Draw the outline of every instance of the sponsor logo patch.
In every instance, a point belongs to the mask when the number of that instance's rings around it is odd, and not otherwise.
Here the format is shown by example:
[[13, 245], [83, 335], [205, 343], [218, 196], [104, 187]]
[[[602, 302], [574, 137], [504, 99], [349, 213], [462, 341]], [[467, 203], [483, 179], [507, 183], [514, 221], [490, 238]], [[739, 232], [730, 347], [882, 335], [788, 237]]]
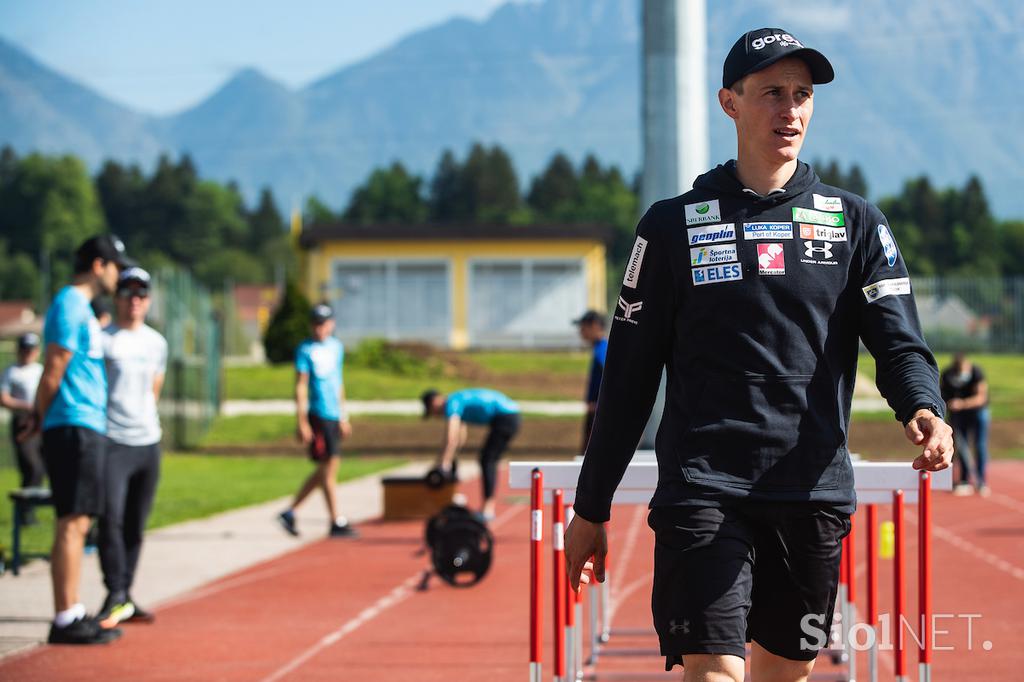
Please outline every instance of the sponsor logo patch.
[[782, 46], [789, 46], [804, 47], [797, 39], [786, 33], [776, 33], [756, 38], [749, 43], [753, 49], [758, 50], [762, 49], [767, 45], [777, 42]]
[[620, 321], [624, 321], [635, 325], [639, 323], [633, 318], [633, 315], [641, 310], [643, 305], [642, 301], [634, 303], [630, 303], [620, 296], [618, 299], [618, 306], [622, 311], [622, 315], [615, 316], [615, 320]]
[[739, 263], [732, 263], [732, 264], [695, 268], [691, 271], [692, 281], [695, 286], [739, 280], [743, 278], [742, 268]]
[[623, 285], [630, 288], [636, 288], [647, 244], [647, 240], [637, 236], [634, 246], [627, 264], [626, 270], [623, 281]]
[[802, 223], [799, 225], [800, 231], [800, 237], [804, 239], [833, 242], [843, 242], [847, 241], [847, 228], [843, 227], [832, 227]]
[[878, 224], [877, 230], [880, 241], [889, 266], [893, 267], [897, 261], [898, 251], [895, 242], [887, 226], [883, 224]]
[[792, 207], [793, 220], [796, 222], [803, 222], [836, 227], [840, 227], [845, 225], [843, 213], [831, 213], [818, 210], [796, 207]]
[[784, 249], [781, 243], [757, 244], [758, 262], [758, 271], [760, 275], [785, 275], [785, 270]]
[[721, 221], [721, 214], [718, 200], [712, 200], [708, 201], [684, 205], [685, 224], [689, 225], [711, 223], [716, 223]]
[[822, 242], [819, 246], [813, 241], [804, 241], [804, 254], [805, 258], [801, 258], [800, 262], [805, 263], [825, 265], [838, 265], [838, 261], [834, 260], [833, 250], [833, 244], [830, 242]]
[[822, 211], [833, 212], [843, 212], [841, 197], [828, 197], [817, 194], [812, 194], [814, 208]]
[[735, 240], [736, 237], [734, 224], [721, 224], [702, 227], [688, 228], [687, 233], [689, 245], [694, 246], [719, 242]]
[[743, 235], [745, 240], [774, 239], [792, 239], [793, 233], [791, 222], [755, 222], [755, 223], [743, 223]]
[[898, 295], [909, 295], [911, 291], [909, 277], [897, 278], [881, 280], [863, 288], [862, 290], [868, 303], [871, 303], [887, 296]]
[[736, 243], [713, 245], [690, 248], [691, 266], [703, 266], [731, 262], [738, 260]]

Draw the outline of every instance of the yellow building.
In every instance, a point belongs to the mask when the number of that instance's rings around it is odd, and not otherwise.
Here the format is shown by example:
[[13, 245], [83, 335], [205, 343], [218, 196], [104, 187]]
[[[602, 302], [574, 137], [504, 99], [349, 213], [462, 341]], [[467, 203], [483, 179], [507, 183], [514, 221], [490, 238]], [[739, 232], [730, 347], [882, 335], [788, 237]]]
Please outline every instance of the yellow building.
[[605, 250], [612, 234], [610, 227], [586, 225], [483, 226], [479, 225], [312, 225], [302, 230], [299, 242], [303, 250], [303, 288], [311, 300], [326, 300], [336, 309], [338, 336], [349, 343], [369, 336], [399, 341], [422, 341], [458, 349], [473, 347], [560, 347], [579, 343], [571, 321], [588, 308], [604, 310], [606, 298]]

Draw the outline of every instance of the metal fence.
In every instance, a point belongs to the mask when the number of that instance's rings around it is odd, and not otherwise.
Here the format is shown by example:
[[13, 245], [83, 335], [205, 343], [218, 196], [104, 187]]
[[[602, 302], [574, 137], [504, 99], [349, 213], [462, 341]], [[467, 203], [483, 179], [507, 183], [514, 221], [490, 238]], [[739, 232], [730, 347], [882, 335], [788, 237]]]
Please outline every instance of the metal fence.
[[996, 278], [917, 277], [912, 279], [917, 305], [926, 339], [934, 352], [954, 352], [958, 351], [1024, 353], [1024, 277]]
[[[173, 268], [162, 268], [153, 274], [151, 310], [147, 322], [164, 335], [168, 343], [168, 367], [159, 407], [164, 431], [164, 447], [172, 449], [187, 449], [197, 446], [217, 413], [221, 397], [221, 322], [209, 292], [187, 272]], [[9, 433], [9, 413], [0, 409], [0, 468], [14, 467], [13, 454]], [[0, 344], [0, 372], [16, 360], [15, 339], [1, 339]]]

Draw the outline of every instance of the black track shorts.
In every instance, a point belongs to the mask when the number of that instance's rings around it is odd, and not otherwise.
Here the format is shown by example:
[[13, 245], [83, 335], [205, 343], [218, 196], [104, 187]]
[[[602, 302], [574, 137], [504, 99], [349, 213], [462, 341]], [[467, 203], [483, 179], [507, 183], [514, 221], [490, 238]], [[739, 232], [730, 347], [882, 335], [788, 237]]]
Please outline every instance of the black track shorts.
[[105, 435], [86, 427], [74, 426], [57, 426], [45, 430], [42, 435], [42, 453], [50, 483], [57, 516], [80, 515], [96, 516], [103, 512], [105, 459], [109, 441]]
[[745, 642], [754, 641], [771, 653], [792, 660], [813, 661], [830, 632], [840, 573], [841, 541], [850, 531], [850, 516], [820, 503], [742, 502], [720, 506], [686, 506], [654, 507], [647, 520], [656, 537], [652, 610], [667, 671], [687, 654], [724, 654], [746, 657]]
[[341, 439], [340, 424], [339, 420], [327, 420], [313, 414], [308, 415], [313, 438], [309, 447], [309, 453], [310, 459], [316, 462], [327, 461], [330, 457], [340, 455], [340, 445]]

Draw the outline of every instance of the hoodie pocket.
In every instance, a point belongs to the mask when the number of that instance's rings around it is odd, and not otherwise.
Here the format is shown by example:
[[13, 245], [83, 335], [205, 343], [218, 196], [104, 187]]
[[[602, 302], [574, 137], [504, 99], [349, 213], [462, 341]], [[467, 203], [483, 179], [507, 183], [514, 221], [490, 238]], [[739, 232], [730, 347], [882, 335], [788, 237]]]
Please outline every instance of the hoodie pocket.
[[707, 482], [745, 489], [791, 491], [835, 488], [841, 486], [846, 457], [844, 428], [840, 424], [836, 387], [825, 375], [764, 375], [747, 373], [736, 377], [710, 376], [690, 409], [690, 423], [681, 459], [685, 478], [694, 483]]

